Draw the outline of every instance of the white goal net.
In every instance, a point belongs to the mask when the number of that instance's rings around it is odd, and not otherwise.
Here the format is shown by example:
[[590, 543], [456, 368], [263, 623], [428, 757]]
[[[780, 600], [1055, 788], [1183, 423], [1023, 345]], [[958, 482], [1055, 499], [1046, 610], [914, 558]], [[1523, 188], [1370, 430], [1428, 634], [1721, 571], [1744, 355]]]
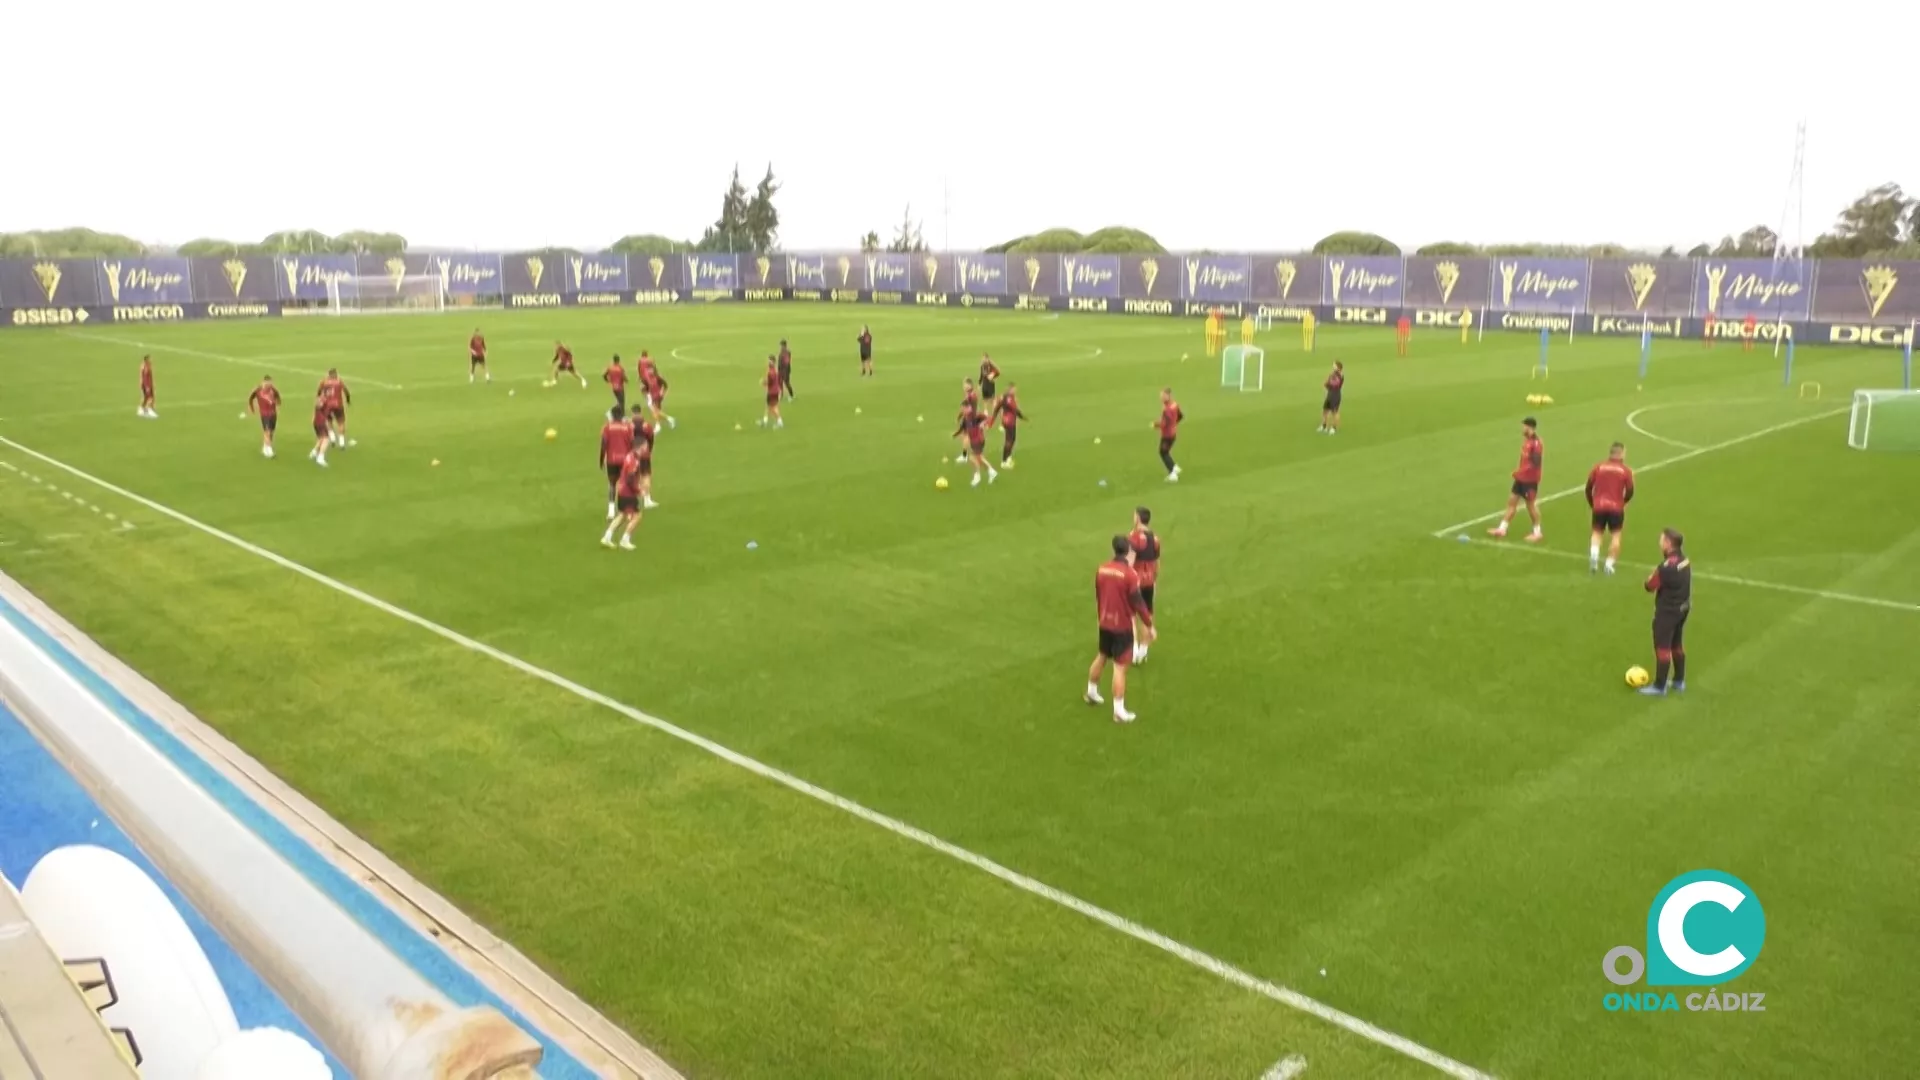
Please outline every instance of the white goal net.
[[1243, 345], [1232, 345], [1225, 348], [1222, 354], [1222, 384], [1224, 388], [1246, 391], [1259, 391], [1263, 389], [1264, 371], [1264, 351], [1257, 346]]
[[1920, 390], [1856, 390], [1853, 395], [1848, 434], [1848, 446], [1857, 449], [1920, 451]]
[[446, 296], [442, 278], [433, 274], [352, 275], [328, 281], [328, 312], [332, 314], [439, 312], [446, 308]]

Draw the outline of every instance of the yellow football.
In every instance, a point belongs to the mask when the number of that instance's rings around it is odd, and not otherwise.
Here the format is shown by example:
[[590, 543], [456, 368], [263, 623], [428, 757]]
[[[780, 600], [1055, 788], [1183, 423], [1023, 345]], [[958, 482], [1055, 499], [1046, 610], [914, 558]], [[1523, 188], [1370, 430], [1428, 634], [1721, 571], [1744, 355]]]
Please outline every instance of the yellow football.
[[1651, 675], [1644, 667], [1634, 666], [1628, 669], [1625, 674], [1625, 681], [1628, 687], [1637, 689], [1647, 686], [1651, 681]]
[[947, 490], [950, 484], [945, 476], [937, 477], [934, 483], [934, 487], [938, 490]]
[[558, 433], [556, 429], [550, 428], [545, 431], [545, 439], [548, 441], [556, 441]]

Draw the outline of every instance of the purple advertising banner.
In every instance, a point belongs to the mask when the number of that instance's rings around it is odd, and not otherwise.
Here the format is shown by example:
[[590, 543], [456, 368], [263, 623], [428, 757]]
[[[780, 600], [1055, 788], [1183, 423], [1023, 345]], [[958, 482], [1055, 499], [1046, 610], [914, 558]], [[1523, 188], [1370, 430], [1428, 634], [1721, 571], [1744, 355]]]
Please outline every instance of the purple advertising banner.
[[1494, 282], [1490, 305], [1496, 311], [1570, 312], [1576, 309], [1585, 311], [1591, 270], [1590, 261], [1584, 258], [1525, 257], [1500, 256], [1494, 258]]
[[856, 292], [864, 287], [866, 276], [866, 255], [855, 251], [828, 255], [826, 261], [828, 285], [830, 289], [845, 292]]
[[1761, 321], [1803, 321], [1810, 316], [1812, 295], [1811, 266], [1803, 261], [1793, 260], [1776, 263], [1770, 259], [1727, 259], [1703, 258], [1698, 261], [1696, 291], [1697, 314], [1703, 317], [1711, 315], [1720, 320], [1743, 320], [1750, 315]]
[[629, 287], [628, 259], [624, 253], [575, 253], [567, 256], [566, 291], [578, 293], [600, 293], [625, 292]]
[[1588, 304], [1589, 311], [1599, 315], [1658, 317], [1686, 316], [1692, 314], [1695, 270], [1692, 260], [1624, 259], [1595, 259], [1591, 264]]
[[1908, 324], [1920, 317], [1920, 262], [1823, 260], [1819, 262], [1814, 307], [1814, 318], [1827, 321], [1874, 324]]
[[512, 306], [559, 306], [559, 297], [564, 294], [566, 273], [565, 262], [566, 254], [557, 251], [507, 253], [501, 256], [504, 294], [515, 297], [541, 297], [543, 301], [537, 302], [523, 299]]
[[218, 304], [263, 303], [278, 299], [275, 262], [269, 255], [223, 257], [195, 257], [190, 260], [190, 274], [194, 295], [200, 300]]
[[1069, 297], [1119, 298], [1120, 294], [1121, 259], [1118, 255], [1102, 254], [1070, 254], [1060, 256], [1061, 293]]
[[503, 294], [502, 256], [495, 253], [475, 253], [471, 254], [437, 254], [429, 258], [429, 272], [439, 275], [443, 288], [451, 295], [476, 296], [495, 296]]
[[1404, 301], [1409, 307], [1478, 310], [1488, 301], [1491, 264], [1487, 258], [1478, 256], [1414, 256], [1406, 259]]
[[1319, 303], [1324, 286], [1324, 259], [1319, 255], [1304, 254], [1300, 255], [1256, 255], [1251, 259], [1252, 299], [1266, 306], [1306, 307]]
[[1188, 300], [1230, 302], [1249, 300], [1251, 289], [1251, 258], [1243, 255], [1188, 255], [1182, 261], [1182, 295]]
[[[746, 275], [745, 288], [765, 293], [784, 288], [787, 283], [787, 257], [761, 254], [752, 257], [744, 268]], [[749, 297], [754, 298], [778, 298], [774, 297]]]
[[740, 276], [738, 272], [738, 256], [733, 253], [703, 253], [699, 254], [685, 254], [683, 258], [686, 269], [686, 284], [689, 289], [699, 292], [730, 290], [740, 287]]
[[1325, 258], [1325, 302], [1334, 305], [1354, 305], [1370, 307], [1396, 307], [1401, 305], [1404, 292], [1404, 265], [1401, 256], [1362, 256], [1330, 255]]
[[100, 303], [98, 273], [93, 259], [39, 259], [34, 260], [6, 260], [0, 263], [0, 304], [16, 307], [64, 307]]
[[910, 291], [912, 275], [911, 262], [913, 256], [907, 253], [885, 253], [875, 252], [867, 255], [865, 260], [866, 278], [866, 288], [874, 291], [901, 292]]
[[356, 272], [360, 279], [356, 286], [363, 296], [373, 296], [376, 290], [397, 296], [402, 292], [405, 278], [410, 275], [425, 275], [432, 272], [429, 257], [424, 253], [411, 253], [390, 256], [363, 253], [356, 256]]
[[923, 293], [943, 293], [952, 291], [953, 271], [952, 256], [933, 253], [921, 253], [912, 257], [912, 281], [914, 290]]
[[285, 254], [273, 256], [279, 297], [284, 300], [325, 301], [329, 295], [329, 284], [338, 282], [342, 293], [353, 294], [357, 266], [356, 257], [349, 254], [324, 254], [312, 255]]
[[[823, 254], [792, 254], [784, 257], [788, 287], [803, 290], [824, 290], [830, 287], [829, 272], [831, 257]], [[833, 274], [833, 280], [838, 281], [837, 267]]]
[[1049, 297], [1061, 294], [1060, 276], [1061, 270], [1061, 256], [1051, 253], [1030, 253], [1022, 255], [1008, 255], [1009, 271], [1012, 277], [1014, 291], [1021, 296], [1038, 297]]
[[958, 254], [953, 257], [956, 283], [956, 290], [960, 292], [987, 295], [1005, 295], [1007, 291], [1007, 256], [1000, 254]]
[[634, 254], [628, 256], [629, 268], [629, 282], [637, 293], [659, 293], [682, 288], [682, 259], [672, 255], [659, 255], [645, 256]]
[[116, 305], [125, 304], [187, 303], [193, 299], [190, 264], [186, 257], [111, 258], [101, 260], [98, 265], [100, 279], [98, 291], [103, 302]]
[[1179, 260], [1175, 255], [1122, 255], [1122, 272], [1120, 276], [1120, 289], [1122, 297], [1168, 303], [1167, 314], [1172, 312], [1171, 304], [1180, 297]]

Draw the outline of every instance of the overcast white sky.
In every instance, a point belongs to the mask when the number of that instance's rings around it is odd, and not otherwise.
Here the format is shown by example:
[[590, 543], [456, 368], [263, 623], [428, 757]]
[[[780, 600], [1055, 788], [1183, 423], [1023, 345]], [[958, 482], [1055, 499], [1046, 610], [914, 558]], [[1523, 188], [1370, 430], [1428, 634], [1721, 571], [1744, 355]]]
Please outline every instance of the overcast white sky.
[[1304, 4], [1254, 0], [1191, 4], [1022, 2], [661, 3], [656, 0], [546, 0], [540, 3], [339, 0], [293, 6], [231, 0], [103, 1], [85, 6], [15, 3], [7, 15], [8, 119], [0, 170], [0, 231], [84, 225], [174, 244], [200, 235], [251, 241], [282, 228], [397, 230], [414, 244], [508, 249], [555, 243], [592, 249], [633, 231], [693, 238], [713, 217], [733, 163], [752, 181], [771, 160], [781, 181], [782, 242], [790, 249], [851, 247], [867, 228], [887, 233], [910, 202], [932, 245], [975, 248], [1048, 227], [1138, 226], [1173, 248], [1291, 249], [1341, 227], [1377, 231], [1407, 247], [1438, 239], [1689, 244], [1781, 219], [1797, 118], [1810, 121], [1804, 202], [1809, 240], [1858, 192], [1889, 179], [1920, 188], [1920, 158], [1888, 40], [1857, 36], [1870, 20], [1843, 4], [1726, 3], [1716, 0]]

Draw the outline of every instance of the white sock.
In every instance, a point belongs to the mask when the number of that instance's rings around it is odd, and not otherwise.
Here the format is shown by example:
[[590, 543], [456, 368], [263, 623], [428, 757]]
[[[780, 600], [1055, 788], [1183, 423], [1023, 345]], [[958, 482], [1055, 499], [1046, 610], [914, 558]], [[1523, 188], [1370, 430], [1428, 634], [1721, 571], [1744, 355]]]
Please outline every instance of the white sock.
[[1099, 693], [1097, 683], [1093, 682], [1088, 682], [1086, 690], [1086, 697], [1096, 702], [1100, 701], [1101, 697]]
[[1600, 555], [1600, 549], [1598, 543], [1590, 544], [1590, 564], [1594, 564], [1598, 563]]
[[1114, 710], [1116, 715], [1120, 715], [1126, 713], [1126, 709], [1123, 698], [1117, 697], [1113, 701]]
[[1616, 564], [1616, 560], [1613, 556], [1609, 555], [1605, 562], [1606, 568], [1610, 570], [1614, 568]]
[[1540, 524], [1535, 524], [1532, 528], [1531, 533], [1535, 536], [1541, 535], [1542, 528]]

